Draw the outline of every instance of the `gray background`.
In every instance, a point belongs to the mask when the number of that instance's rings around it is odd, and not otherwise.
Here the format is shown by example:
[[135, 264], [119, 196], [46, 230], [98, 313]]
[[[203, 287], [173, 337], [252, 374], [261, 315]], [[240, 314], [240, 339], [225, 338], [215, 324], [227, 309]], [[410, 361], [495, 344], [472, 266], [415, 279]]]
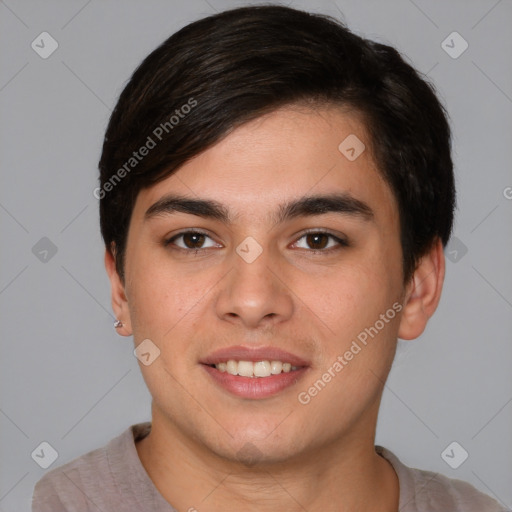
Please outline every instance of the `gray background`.
[[[171, 33], [194, 19], [244, 2], [214, 0], [158, 1], [37, 1], [6, 0], [0, 3], [0, 104], [1, 114], [0, 161], [1, 165], [0, 220], [2, 229], [0, 291], [2, 343], [0, 428], [1, 432], [0, 511], [28, 511], [34, 483], [45, 473], [30, 456], [43, 440], [49, 442], [60, 454], [52, 468], [108, 442], [131, 424], [150, 419], [150, 396], [141, 377], [131, 339], [115, 335], [98, 222], [97, 201], [91, 193], [97, 184], [97, 163], [106, 122], [123, 85], [138, 63]], [[392, 1], [293, 1], [290, 5], [342, 17], [358, 33], [396, 46], [435, 83], [452, 119], [459, 206], [444, 292], [438, 311], [419, 340], [401, 343], [384, 395], [376, 441], [392, 450], [407, 464], [468, 481], [512, 508], [512, 375], [512, 199], [511, 146], [512, 120], [512, 31], [512, 3], [508, 0], [443, 1], [398, 0]], [[48, 31], [60, 46], [48, 59], [42, 59], [30, 46], [42, 31]], [[451, 469], [440, 454], [455, 439], [470, 455], [458, 469]], [[455, 60], [446, 53], [440, 43], [455, 30], [470, 44], [467, 50]], [[57, 248], [57, 254], [45, 253], [41, 237], [48, 237]]]

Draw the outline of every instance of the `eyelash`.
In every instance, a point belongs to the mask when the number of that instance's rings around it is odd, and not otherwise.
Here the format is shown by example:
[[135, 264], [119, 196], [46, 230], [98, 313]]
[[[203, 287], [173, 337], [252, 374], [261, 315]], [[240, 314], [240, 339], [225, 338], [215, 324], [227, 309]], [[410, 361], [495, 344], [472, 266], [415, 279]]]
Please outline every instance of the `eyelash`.
[[[295, 243], [309, 235], [325, 235], [337, 242], [338, 246], [327, 249], [306, 249], [308, 253], [317, 254], [329, 254], [334, 251], [336, 251], [349, 246], [350, 244], [345, 240], [336, 236], [328, 231], [314, 230], [310, 230], [305, 232], [299, 237]], [[177, 239], [187, 234], [194, 234], [203, 235], [209, 238], [211, 238], [207, 233], [197, 230], [187, 230], [179, 233], [164, 241], [164, 246], [167, 247], [171, 245]], [[202, 248], [194, 249], [175, 246], [173, 250], [183, 251], [188, 255], [196, 255], [201, 252], [210, 248]]]

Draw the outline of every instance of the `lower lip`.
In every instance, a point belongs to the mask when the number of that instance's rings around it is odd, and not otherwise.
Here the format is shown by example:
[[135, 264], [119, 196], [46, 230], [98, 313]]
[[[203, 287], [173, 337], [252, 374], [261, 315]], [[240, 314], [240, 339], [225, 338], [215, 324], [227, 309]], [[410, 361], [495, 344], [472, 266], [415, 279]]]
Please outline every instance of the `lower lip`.
[[275, 395], [287, 388], [294, 385], [304, 374], [308, 368], [303, 367], [296, 370], [267, 377], [245, 377], [232, 375], [226, 372], [222, 372], [208, 365], [202, 365], [215, 382], [223, 388], [232, 394], [243, 398], [252, 399], [261, 399], [270, 397]]

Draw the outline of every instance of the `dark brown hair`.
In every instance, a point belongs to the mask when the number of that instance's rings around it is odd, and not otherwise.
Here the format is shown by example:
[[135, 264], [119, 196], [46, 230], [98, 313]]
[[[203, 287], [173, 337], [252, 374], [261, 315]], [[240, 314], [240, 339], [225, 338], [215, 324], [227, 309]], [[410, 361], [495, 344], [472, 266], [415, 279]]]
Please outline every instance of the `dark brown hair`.
[[392, 47], [367, 40], [352, 33], [340, 22], [330, 17], [275, 5], [231, 9], [193, 22], [175, 33], [143, 60], [122, 92], [107, 127], [100, 162], [100, 187], [94, 192], [100, 201], [101, 232], [106, 246], [115, 251], [117, 272], [124, 279], [124, 254], [131, 215], [139, 191], [169, 176], [190, 159], [212, 146], [241, 124], [286, 105], [301, 103], [343, 105], [360, 113], [370, 137], [372, 153], [378, 167], [397, 199], [400, 219], [404, 282], [410, 278], [419, 259], [439, 237], [445, 246], [451, 234], [455, 204], [455, 189], [450, 147], [450, 131], [445, 112], [432, 87]]

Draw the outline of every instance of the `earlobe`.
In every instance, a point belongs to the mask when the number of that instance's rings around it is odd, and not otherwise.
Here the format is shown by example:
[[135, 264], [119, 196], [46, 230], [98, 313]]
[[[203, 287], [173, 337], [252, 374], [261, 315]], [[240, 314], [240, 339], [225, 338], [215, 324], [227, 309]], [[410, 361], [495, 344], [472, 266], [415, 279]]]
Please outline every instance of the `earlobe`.
[[399, 338], [407, 340], [415, 339], [422, 334], [430, 318], [436, 310], [440, 300], [445, 272], [445, 259], [443, 249], [442, 241], [437, 239], [426, 254], [420, 260], [412, 278], [407, 287], [403, 307], [398, 334]]
[[127, 298], [126, 295], [124, 285], [116, 269], [115, 257], [112, 251], [106, 249], [104, 261], [105, 261], [105, 266], [111, 285], [111, 297], [112, 307], [117, 320], [121, 325], [116, 325], [116, 332], [123, 336], [128, 336], [132, 335], [132, 330]]

